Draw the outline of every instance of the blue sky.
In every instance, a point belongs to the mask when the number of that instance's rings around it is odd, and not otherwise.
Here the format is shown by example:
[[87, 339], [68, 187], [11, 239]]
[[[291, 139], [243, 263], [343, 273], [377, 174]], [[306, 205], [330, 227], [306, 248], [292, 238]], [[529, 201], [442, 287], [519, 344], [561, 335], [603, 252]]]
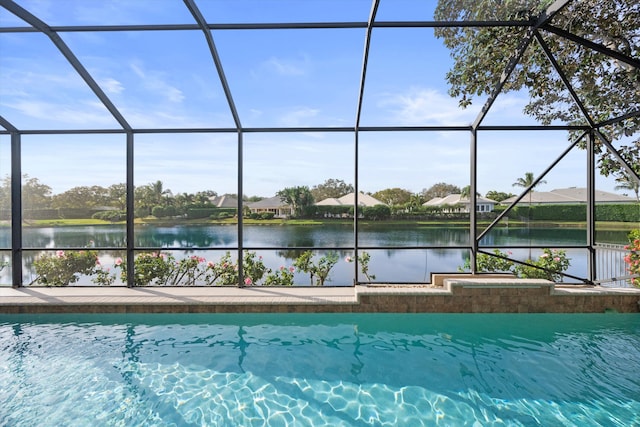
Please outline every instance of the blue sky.
[[[212, 33], [243, 128], [354, 126], [366, 30], [360, 29], [243, 30], [216, 30]], [[61, 36], [131, 126], [137, 129], [204, 128], [234, 128], [234, 122], [202, 31], [60, 32]], [[466, 125], [474, 121], [485, 99], [477, 98], [472, 106], [464, 110], [447, 93], [445, 74], [452, 64], [448, 52], [428, 28], [378, 28], [373, 30], [361, 119], [361, 126]], [[47, 37], [37, 33], [1, 32], [0, 41], [0, 115], [19, 129], [119, 129], [119, 125]], [[361, 132], [358, 169], [360, 190], [373, 192], [395, 186], [418, 192], [440, 181], [462, 186], [469, 185], [469, 134], [465, 132]], [[248, 133], [243, 133], [243, 194], [271, 196], [284, 187], [320, 184], [331, 178], [354, 183], [354, 137], [352, 133], [323, 132], [287, 133]], [[237, 138], [235, 133], [136, 134], [135, 145], [135, 185], [160, 180], [175, 193], [213, 190], [222, 193], [237, 193]], [[125, 181], [125, 139], [123, 134], [91, 135], [27, 135], [23, 137], [23, 172], [40, 179], [58, 193], [78, 185], [108, 185]], [[519, 191], [510, 184], [527, 172], [541, 173], [568, 146], [565, 132], [488, 132], [479, 134], [478, 191]], [[194, 20], [181, 0], [74, 0], [20, 0], [16, 2], [49, 25], [194, 24]], [[262, 0], [200, 0], [198, 4], [207, 21], [214, 23], [260, 23], [308, 21], [359, 22], [367, 21], [371, 2], [363, 0], [306, 1]], [[521, 112], [529, 97], [524, 92], [501, 94], [483, 124], [534, 124]], [[567, 157], [547, 178], [540, 190], [585, 185], [585, 153], [579, 150]], [[431, 20], [435, 1], [381, 0], [378, 20]], [[0, 135], [0, 167], [2, 176], [8, 174], [8, 135]], [[0, 27], [26, 26], [25, 22], [0, 8]], [[599, 189], [612, 191], [615, 183], [598, 177]]]

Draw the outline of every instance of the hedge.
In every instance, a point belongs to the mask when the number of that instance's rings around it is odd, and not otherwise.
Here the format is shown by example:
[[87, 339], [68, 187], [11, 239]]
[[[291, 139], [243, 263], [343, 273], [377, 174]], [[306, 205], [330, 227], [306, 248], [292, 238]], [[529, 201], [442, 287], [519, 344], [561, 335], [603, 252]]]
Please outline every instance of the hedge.
[[237, 209], [233, 208], [220, 208], [212, 207], [210, 208], [190, 208], [186, 210], [187, 218], [191, 219], [195, 219], [210, 218], [213, 216], [217, 219], [221, 213], [230, 214], [233, 216], [235, 216]]
[[[544, 221], [586, 221], [587, 208], [586, 204], [559, 205], [547, 205], [517, 206], [506, 215], [511, 219], [518, 220], [526, 219]], [[640, 221], [640, 205], [632, 203], [626, 203], [622, 204], [596, 204], [595, 209], [596, 220], [601, 221], [624, 222], [636, 222]], [[499, 206], [493, 211], [499, 213], [503, 211], [505, 207]]]

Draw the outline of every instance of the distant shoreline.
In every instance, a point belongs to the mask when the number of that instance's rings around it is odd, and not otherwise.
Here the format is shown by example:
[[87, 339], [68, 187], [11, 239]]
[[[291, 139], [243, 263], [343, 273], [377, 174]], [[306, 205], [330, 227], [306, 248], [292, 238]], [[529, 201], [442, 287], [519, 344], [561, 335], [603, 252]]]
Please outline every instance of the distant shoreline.
[[[353, 226], [353, 220], [343, 219], [291, 219], [287, 220], [283, 219], [261, 220], [243, 219], [243, 225], [284, 226], [311, 226], [336, 225]], [[440, 226], [453, 227], [469, 227], [469, 222], [457, 220], [453, 221], [428, 221], [422, 220], [418, 221], [398, 220], [370, 221], [359, 220], [358, 224], [363, 227], [374, 226], [405, 227], [436, 227]], [[184, 226], [223, 225], [236, 226], [238, 221], [232, 219], [219, 220], [203, 219], [196, 219], [192, 220], [180, 219], [168, 220], [164, 219], [147, 218], [134, 220], [136, 225], [165, 226], [163, 227]], [[92, 219], [57, 219], [53, 220], [28, 220], [23, 223], [24, 228], [36, 228], [66, 226], [94, 226], [125, 225], [124, 221], [114, 222]], [[586, 222], [565, 221], [533, 221], [529, 222], [509, 220], [507, 224], [497, 224], [498, 228], [512, 227], [557, 228], [586, 228]], [[597, 228], [601, 230], [630, 230], [640, 228], [640, 223], [624, 222], [615, 222], [597, 221]], [[0, 227], [10, 227], [10, 221], [0, 221]], [[479, 225], [488, 226], [492, 221], [478, 221]]]

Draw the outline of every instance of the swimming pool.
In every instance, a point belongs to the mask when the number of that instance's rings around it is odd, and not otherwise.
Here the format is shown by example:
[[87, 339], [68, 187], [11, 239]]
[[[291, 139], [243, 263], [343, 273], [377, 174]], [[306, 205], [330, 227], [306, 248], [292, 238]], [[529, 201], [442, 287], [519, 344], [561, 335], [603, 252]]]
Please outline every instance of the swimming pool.
[[168, 315], [0, 315], [0, 426], [252, 426], [332, 426], [531, 425], [624, 426], [640, 425], [640, 315], [634, 314], [325, 314], [238, 314]]

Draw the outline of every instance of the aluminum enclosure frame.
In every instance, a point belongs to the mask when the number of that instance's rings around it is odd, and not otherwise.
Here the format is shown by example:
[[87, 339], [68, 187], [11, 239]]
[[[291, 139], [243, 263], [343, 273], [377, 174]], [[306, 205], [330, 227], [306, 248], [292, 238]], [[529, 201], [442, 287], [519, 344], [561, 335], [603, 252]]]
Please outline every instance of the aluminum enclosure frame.
[[[572, 0], [557, 0], [538, 19], [498, 21], [377, 21], [376, 16], [380, 0], [372, 0], [369, 18], [366, 22], [313, 22], [225, 24], [208, 23], [198, 8], [198, 0], [184, 0], [185, 5], [195, 20], [196, 24], [164, 25], [110, 25], [50, 26], [11, 0], [0, 0], [0, 6], [28, 23], [31, 27], [0, 27], [0, 33], [19, 33], [34, 32], [46, 35], [118, 123], [121, 129], [98, 129], [34, 130], [20, 129], [5, 118], [0, 117], [0, 134], [11, 135], [11, 201], [12, 234], [11, 247], [13, 272], [12, 286], [22, 287], [22, 257], [25, 250], [22, 240], [21, 139], [23, 135], [82, 134], [124, 134], [126, 139], [126, 192], [127, 196], [126, 241], [128, 286], [133, 286], [134, 255], [135, 251], [160, 249], [134, 246], [134, 148], [136, 135], [162, 133], [224, 133], [237, 135], [237, 182], [238, 194], [243, 194], [243, 135], [250, 133], [293, 133], [336, 132], [353, 134], [355, 151], [354, 158], [355, 208], [358, 204], [357, 195], [359, 191], [358, 168], [360, 133], [372, 132], [463, 131], [470, 134], [470, 195], [471, 207], [477, 205], [477, 147], [479, 135], [484, 131], [565, 130], [582, 131], [582, 137], [572, 143], [515, 201], [484, 230], [478, 231], [478, 222], [475, 209], [470, 210], [469, 232], [471, 245], [467, 246], [447, 246], [448, 249], [468, 249], [471, 256], [471, 273], [477, 272], [476, 257], [479, 253], [493, 255], [488, 250], [492, 246], [481, 246], [480, 240], [582, 139], [587, 141], [587, 245], [574, 247], [589, 251], [589, 270], [586, 277], [566, 276], [591, 285], [596, 281], [595, 258], [595, 145], [599, 140], [635, 179], [640, 179], [633, 169], [599, 130], [603, 126], [632, 117], [640, 117], [640, 111], [631, 111], [623, 116], [598, 123], [592, 119], [548, 47], [540, 30], [547, 31], [639, 69], [640, 60], [628, 56], [553, 26], [549, 21]], [[367, 74], [369, 50], [373, 28], [493, 27], [492, 26], [523, 27], [526, 33], [507, 65], [498, 84], [473, 123], [468, 126], [361, 126], [360, 122]], [[355, 119], [353, 127], [273, 127], [259, 128], [243, 127], [225, 72], [224, 64], [217, 52], [213, 31], [235, 30], [332, 29], [366, 29]], [[213, 66], [213, 72], [222, 86], [235, 128], [184, 128], [168, 129], [136, 128], [131, 126], [100, 85], [58, 34], [68, 32], [168, 31], [200, 31], [207, 43]], [[588, 122], [588, 126], [484, 126], [482, 122], [530, 44], [538, 43], [571, 94]], [[242, 255], [245, 250], [277, 250], [285, 248], [275, 247], [252, 248], [243, 245], [243, 215], [238, 215], [238, 244], [237, 251], [240, 274], [237, 286], [242, 286]], [[358, 251], [382, 248], [358, 246], [358, 215], [353, 216], [354, 247], [325, 249], [352, 249], [357, 257]], [[413, 246], [409, 249], [438, 249], [440, 246]], [[244, 204], [239, 196], [237, 210], [242, 213]], [[102, 250], [122, 250], [122, 247], [101, 247]], [[358, 277], [358, 265], [354, 262], [354, 278]], [[51, 248], [28, 248], [29, 251], [40, 251]], [[182, 247], [167, 247], [163, 250], [178, 250]], [[385, 245], [384, 249], [394, 249]]]

